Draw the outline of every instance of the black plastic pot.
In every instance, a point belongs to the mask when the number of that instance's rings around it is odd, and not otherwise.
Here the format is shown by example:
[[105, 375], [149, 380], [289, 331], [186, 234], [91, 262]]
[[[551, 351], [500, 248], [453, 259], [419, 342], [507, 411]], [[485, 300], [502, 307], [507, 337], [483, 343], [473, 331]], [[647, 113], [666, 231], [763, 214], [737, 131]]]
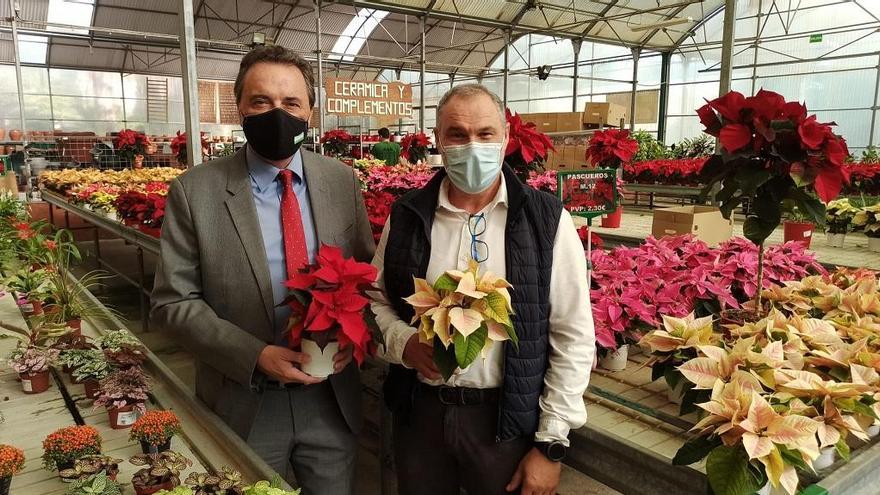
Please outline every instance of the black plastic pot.
[[9, 495], [10, 491], [11, 483], [12, 479], [11, 475], [0, 479], [0, 495]]
[[158, 445], [153, 445], [145, 441], [140, 441], [141, 448], [144, 454], [154, 454], [159, 453], [170, 450], [171, 439], [169, 438], [164, 444]]

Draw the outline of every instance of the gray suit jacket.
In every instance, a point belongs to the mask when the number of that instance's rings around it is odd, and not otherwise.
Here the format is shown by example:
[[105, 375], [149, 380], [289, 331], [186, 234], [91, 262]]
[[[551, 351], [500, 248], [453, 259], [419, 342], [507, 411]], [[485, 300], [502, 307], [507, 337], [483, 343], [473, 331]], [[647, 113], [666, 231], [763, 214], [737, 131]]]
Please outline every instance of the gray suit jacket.
[[[267, 261], [247, 168], [246, 154], [243, 148], [234, 155], [209, 162], [187, 171], [172, 182], [167, 200], [161, 239], [161, 255], [151, 299], [151, 316], [160, 327], [173, 333], [196, 358], [196, 394], [243, 438], [247, 439], [260, 405], [262, 384], [266, 378], [255, 367], [263, 346], [275, 341], [273, 298]], [[373, 256], [374, 244], [361, 193], [352, 170], [340, 162], [303, 150], [304, 173], [319, 242], [339, 246], [346, 256], [369, 262]], [[357, 433], [361, 425], [360, 383], [358, 370], [354, 364], [329, 379], [350, 429]]]

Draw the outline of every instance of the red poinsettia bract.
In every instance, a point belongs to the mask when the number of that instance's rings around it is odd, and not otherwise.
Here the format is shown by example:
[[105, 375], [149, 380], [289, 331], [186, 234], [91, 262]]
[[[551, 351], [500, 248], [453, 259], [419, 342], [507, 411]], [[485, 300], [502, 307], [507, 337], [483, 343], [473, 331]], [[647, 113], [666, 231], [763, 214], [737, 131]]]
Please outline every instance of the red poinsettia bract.
[[638, 142], [631, 138], [628, 130], [610, 129], [606, 129], [608, 130], [595, 132], [589, 142], [586, 156], [594, 166], [616, 168], [622, 164], [629, 162], [638, 150]]
[[425, 159], [427, 154], [427, 149], [430, 144], [430, 140], [426, 134], [421, 132], [408, 134], [401, 140], [401, 155], [410, 162], [414, 162]]
[[307, 309], [297, 298], [289, 298], [288, 303], [293, 312], [292, 318], [296, 324], [290, 325], [289, 345], [296, 348], [300, 343], [303, 331], [314, 332], [323, 332], [338, 329], [337, 338], [341, 350], [353, 345], [353, 356], [359, 365], [371, 348], [371, 334], [364, 318], [364, 312], [370, 302], [365, 294], [377, 280], [378, 273], [376, 268], [370, 264], [344, 257], [341, 248], [322, 244], [316, 257], [316, 264], [306, 267], [285, 283], [289, 289], [308, 294], [310, 300]]
[[532, 122], [524, 122], [520, 115], [507, 109], [506, 112], [506, 120], [510, 127], [508, 143], [505, 152], [506, 157], [518, 152], [520, 153], [525, 163], [531, 163], [538, 159], [545, 161], [550, 150], [555, 150], [549, 137], [538, 130], [536, 124]]

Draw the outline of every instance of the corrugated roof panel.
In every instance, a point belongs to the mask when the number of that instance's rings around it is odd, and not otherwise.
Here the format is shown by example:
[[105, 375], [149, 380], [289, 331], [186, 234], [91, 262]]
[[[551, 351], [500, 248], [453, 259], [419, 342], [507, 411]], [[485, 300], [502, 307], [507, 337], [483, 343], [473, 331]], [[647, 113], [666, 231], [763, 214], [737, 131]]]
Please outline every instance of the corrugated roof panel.
[[114, 48], [95, 46], [90, 49], [87, 45], [66, 41], [53, 44], [49, 56], [48, 66], [53, 67], [67, 67], [88, 66], [93, 68], [115, 70], [121, 69], [125, 55], [125, 51]]
[[94, 26], [156, 33], [177, 34], [178, 28], [177, 14], [154, 13], [150, 14], [135, 11], [102, 6], [99, 2], [95, 15]]
[[517, 13], [522, 6], [520, 3], [501, 0], [492, 0], [470, 1], [465, 2], [456, 0], [439, 0], [433, 10], [460, 15], [494, 20], [509, 21], [514, 18]]

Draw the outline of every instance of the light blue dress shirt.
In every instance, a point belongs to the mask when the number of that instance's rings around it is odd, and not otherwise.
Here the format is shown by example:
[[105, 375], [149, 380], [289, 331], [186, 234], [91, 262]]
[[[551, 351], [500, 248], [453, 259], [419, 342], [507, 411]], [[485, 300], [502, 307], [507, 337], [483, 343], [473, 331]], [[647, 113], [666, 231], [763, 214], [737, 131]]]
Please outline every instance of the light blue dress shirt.
[[[288, 291], [284, 284], [287, 279], [281, 215], [282, 182], [276, 179], [281, 170], [265, 160], [247, 145], [246, 154], [252, 190], [270, 274], [275, 308], [275, 324], [276, 334], [279, 338], [291, 312], [287, 306], [277, 307], [287, 296]], [[308, 252], [309, 262], [313, 264], [318, 248], [318, 241], [308, 194], [308, 190], [303, 171], [302, 153], [298, 151], [293, 157], [287, 168], [293, 172], [293, 189], [298, 200]]]

